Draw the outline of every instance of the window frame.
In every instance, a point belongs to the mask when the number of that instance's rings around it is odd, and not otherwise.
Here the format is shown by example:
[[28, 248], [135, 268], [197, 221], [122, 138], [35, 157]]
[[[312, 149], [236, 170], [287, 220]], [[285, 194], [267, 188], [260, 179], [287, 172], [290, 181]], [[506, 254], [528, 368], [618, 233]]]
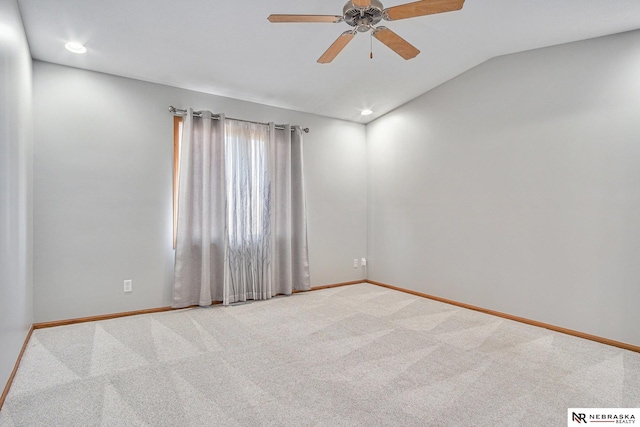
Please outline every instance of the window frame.
[[179, 173], [180, 155], [180, 148], [183, 120], [183, 116], [174, 116], [173, 125], [174, 129], [173, 134], [174, 144], [173, 167], [173, 248], [176, 249], [177, 229], [177, 220], [178, 198]]

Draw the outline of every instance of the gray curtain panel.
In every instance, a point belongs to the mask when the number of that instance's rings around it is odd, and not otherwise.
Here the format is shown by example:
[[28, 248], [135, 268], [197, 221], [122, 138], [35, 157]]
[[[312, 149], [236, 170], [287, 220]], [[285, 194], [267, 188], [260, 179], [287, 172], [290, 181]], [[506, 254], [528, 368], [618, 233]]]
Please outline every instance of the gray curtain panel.
[[276, 129], [272, 122], [270, 128], [270, 154], [271, 164], [270, 168], [273, 212], [272, 221], [272, 254], [274, 274], [274, 294], [291, 294], [293, 290], [310, 290], [310, 283], [307, 232], [307, 221], [303, 169], [303, 145], [302, 130], [297, 126], [293, 128], [287, 125], [284, 129]]
[[203, 112], [201, 117], [195, 116], [190, 108], [184, 120], [180, 154], [178, 208], [173, 307], [178, 308], [194, 305], [209, 306], [213, 300], [226, 304], [251, 299], [266, 299], [278, 294], [291, 294], [293, 290], [308, 290], [310, 286], [302, 157], [302, 131], [298, 128], [276, 129], [274, 124], [249, 123], [226, 118], [222, 114], [216, 121], [210, 112]]
[[201, 117], [195, 116], [190, 108], [184, 119], [180, 148], [177, 220], [173, 299], [173, 307], [178, 308], [194, 305], [210, 305], [213, 300], [222, 300], [226, 235], [225, 137], [225, 121], [222, 115], [219, 120], [212, 120], [210, 112], [203, 112]]

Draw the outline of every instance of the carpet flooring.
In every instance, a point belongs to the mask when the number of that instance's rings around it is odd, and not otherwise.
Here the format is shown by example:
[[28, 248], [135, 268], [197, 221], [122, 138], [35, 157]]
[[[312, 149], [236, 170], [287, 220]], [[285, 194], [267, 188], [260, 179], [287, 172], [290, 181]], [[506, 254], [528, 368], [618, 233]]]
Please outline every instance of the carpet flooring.
[[495, 317], [368, 284], [360, 284], [305, 293], [237, 306], [191, 309], [35, 330], [0, 415], [0, 427], [43, 426], [376, 426], [567, 426], [567, 408], [615, 407], [640, 408], [640, 354]]

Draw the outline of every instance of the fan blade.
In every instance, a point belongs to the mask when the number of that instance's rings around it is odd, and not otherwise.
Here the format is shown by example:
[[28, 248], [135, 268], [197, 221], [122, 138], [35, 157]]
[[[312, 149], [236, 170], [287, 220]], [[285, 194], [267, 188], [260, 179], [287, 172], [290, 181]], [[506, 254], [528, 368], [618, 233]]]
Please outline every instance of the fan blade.
[[384, 16], [386, 20], [396, 20], [409, 18], [458, 10], [462, 9], [465, 0], [423, 0], [389, 8], [384, 10]]
[[339, 36], [336, 40], [318, 60], [317, 62], [322, 64], [329, 63], [336, 57], [353, 38], [355, 35], [355, 33], [351, 31], [346, 31]]
[[386, 27], [377, 27], [372, 35], [399, 55], [406, 60], [413, 58], [421, 52], [408, 42]]
[[357, 7], [366, 8], [370, 6], [371, 2], [370, 0], [352, 0], [352, 4]]
[[314, 22], [323, 23], [337, 23], [343, 20], [343, 16], [331, 15], [304, 15], [282, 14], [273, 14], [268, 17], [269, 21], [273, 23], [316, 23]]

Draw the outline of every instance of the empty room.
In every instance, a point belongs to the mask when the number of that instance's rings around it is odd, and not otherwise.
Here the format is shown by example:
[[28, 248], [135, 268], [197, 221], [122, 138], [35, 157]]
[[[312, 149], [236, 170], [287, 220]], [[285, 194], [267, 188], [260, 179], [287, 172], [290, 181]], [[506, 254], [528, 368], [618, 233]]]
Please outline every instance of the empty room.
[[640, 8], [638, 0], [466, 0], [249, 1], [1, 0], [0, 19], [0, 426], [374, 426], [561, 426], [597, 422], [634, 424], [640, 416]]

